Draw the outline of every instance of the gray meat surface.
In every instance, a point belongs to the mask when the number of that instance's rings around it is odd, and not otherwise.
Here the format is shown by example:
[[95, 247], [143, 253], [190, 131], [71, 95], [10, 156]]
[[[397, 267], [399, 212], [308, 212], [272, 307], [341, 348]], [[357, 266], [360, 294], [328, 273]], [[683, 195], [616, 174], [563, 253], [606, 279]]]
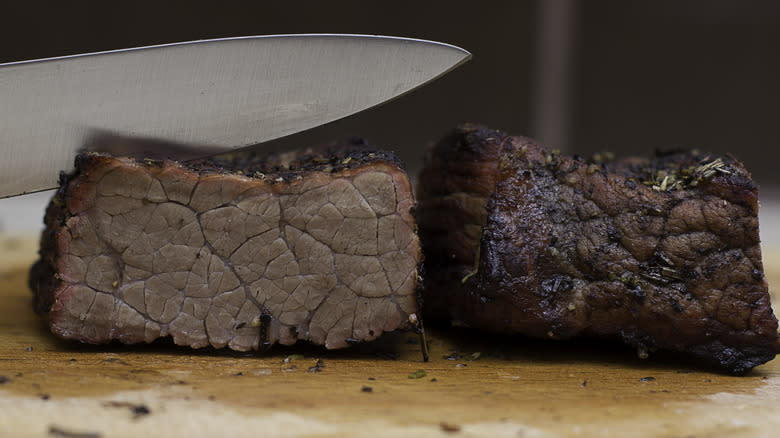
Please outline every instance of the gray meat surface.
[[656, 349], [680, 351], [733, 373], [742, 373], [775, 357], [780, 343], [762, 265], [758, 229], [758, 191], [747, 170], [732, 157], [715, 157], [695, 152], [678, 152], [650, 159], [628, 159], [612, 162], [601, 157], [585, 160], [548, 151], [531, 140], [473, 125], [464, 125], [432, 148], [420, 177], [417, 216], [425, 257], [424, 316], [491, 330], [544, 338], [565, 339], [581, 336], [621, 339], [639, 350], [641, 357]]
[[349, 342], [366, 341], [409, 324], [409, 315], [417, 311], [416, 290], [420, 251], [411, 209], [414, 203], [407, 176], [393, 155], [356, 146], [336, 148], [325, 153], [310, 150], [301, 156], [237, 157], [184, 164], [172, 161], [138, 160], [93, 153], [77, 157], [75, 173], [65, 177], [47, 212], [39, 260], [31, 271], [30, 281], [38, 311], [48, 316], [51, 330], [60, 337], [94, 344], [116, 340], [126, 343], [150, 342], [169, 335], [176, 344], [196, 348], [208, 346], [244, 351], [304, 340], [333, 349], [347, 346]]

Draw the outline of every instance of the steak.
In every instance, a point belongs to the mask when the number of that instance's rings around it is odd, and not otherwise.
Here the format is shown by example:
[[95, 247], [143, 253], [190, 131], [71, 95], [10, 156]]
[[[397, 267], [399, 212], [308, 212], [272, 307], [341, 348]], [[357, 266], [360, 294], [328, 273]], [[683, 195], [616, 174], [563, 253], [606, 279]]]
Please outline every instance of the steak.
[[771, 308], [759, 247], [757, 187], [743, 165], [730, 156], [714, 157], [694, 151], [663, 154], [651, 159], [607, 160], [604, 153], [589, 159], [564, 156], [540, 147], [534, 141], [473, 125], [463, 125], [430, 149], [419, 180], [417, 216], [425, 260], [424, 316], [483, 329], [553, 339], [584, 337], [617, 338], [638, 349], [640, 358], [657, 349], [682, 352], [737, 375], [774, 358], [779, 346], [777, 321]]
[[62, 177], [61, 186], [47, 209], [39, 260], [31, 270], [30, 281], [37, 310], [46, 315], [52, 332], [61, 337], [94, 344], [116, 340], [126, 343], [150, 342], [169, 335], [176, 344], [197, 348], [208, 346], [244, 351], [304, 340], [335, 350], [353, 342], [373, 340], [384, 332], [408, 326], [417, 310], [417, 270], [421, 255], [411, 210], [414, 202], [409, 181], [398, 159], [389, 153], [369, 149], [355, 140], [347, 144], [302, 153], [265, 156], [247, 154], [183, 163], [165, 160], [140, 160], [101, 153], [88, 153], [77, 156], [74, 173]]

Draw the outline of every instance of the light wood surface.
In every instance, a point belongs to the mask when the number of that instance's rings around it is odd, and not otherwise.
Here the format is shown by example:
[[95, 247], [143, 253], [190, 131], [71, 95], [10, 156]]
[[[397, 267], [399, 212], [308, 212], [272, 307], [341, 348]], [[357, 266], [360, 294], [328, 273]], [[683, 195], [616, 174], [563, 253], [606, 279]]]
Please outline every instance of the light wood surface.
[[[182, 349], [168, 342], [131, 346], [88, 346], [56, 340], [33, 310], [25, 276], [37, 250], [35, 238], [0, 236], [0, 377], [0, 416], [0, 436], [79, 436], [86, 437], [155, 436], [282, 436], [496, 436], [519, 437], [556, 436], [618, 436], [687, 437], [780, 436], [780, 361], [774, 360], [741, 378], [715, 373], [670, 354], [658, 354], [642, 361], [632, 351], [618, 343], [586, 341], [570, 342], [539, 341], [452, 329], [428, 329], [432, 360], [423, 364], [417, 336], [407, 333], [391, 334], [374, 343], [343, 351], [329, 351], [309, 346], [275, 348], [265, 354], [240, 354], [224, 351]], [[780, 253], [765, 253], [765, 265], [771, 285], [780, 283]], [[417, 370], [425, 370], [425, 377], [409, 378]], [[308, 371], [321, 359], [320, 373]]]

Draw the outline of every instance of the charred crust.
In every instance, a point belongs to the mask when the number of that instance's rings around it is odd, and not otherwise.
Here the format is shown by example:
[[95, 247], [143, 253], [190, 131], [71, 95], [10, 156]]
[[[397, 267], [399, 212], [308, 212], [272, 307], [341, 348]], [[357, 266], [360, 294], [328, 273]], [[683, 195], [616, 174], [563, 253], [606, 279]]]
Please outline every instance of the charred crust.
[[742, 373], [773, 358], [778, 350], [777, 321], [771, 309], [758, 245], [757, 188], [744, 166], [732, 156], [718, 157], [696, 151], [667, 151], [650, 158], [616, 158], [607, 152], [588, 158], [565, 156], [541, 147], [531, 140], [473, 125], [463, 125], [444, 137], [429, 153], [419, 179], [417, 217], [426, 260], [425, 307], [427, 319], [458, 320], [473, 327], [547, 338], [563, 339], [580, 336], [620, 339], [644, 353], [662, 349], [683, 352], [705, 363], [733, 373]]
[[393, 153], [375, 148], [362, 138], [355, 137], [349, 139], [299, 151], [287, 153], [266, 153], [252, 149], [247, 149], [203, 159], [189, 161], [184, 164], [191, 170], [200, 174], [215, 173], [238, 173], [248, 177], [262, 179], [270, 183], [287, 182], [303, 178], [309, 173], [316, 172], [337, 173], [375, 162], [395, 165], [399, 170], [405, 170], [402, 161]]
[[70, 181], [80, 170], [84, 158], [80, 154], [76, 159], [76, 170], [69, 174], [62, 172], [59, 177], [60, 186], [47, 207], [44, 218], [45, 227], [41, 236], [38, 254], [39, 258], [34, 264], [30, 271], [28, 278], [28, 285], [33, 294], [33, 306], [35, 311], [41, 315], [47, 315], [54, 301], [54, 291], [59, 288], [61, 281], [55, 268], [59, 254], [57, 250], [57, 231], [65, 222], [68, 216], [66, 205], [66, 189]]

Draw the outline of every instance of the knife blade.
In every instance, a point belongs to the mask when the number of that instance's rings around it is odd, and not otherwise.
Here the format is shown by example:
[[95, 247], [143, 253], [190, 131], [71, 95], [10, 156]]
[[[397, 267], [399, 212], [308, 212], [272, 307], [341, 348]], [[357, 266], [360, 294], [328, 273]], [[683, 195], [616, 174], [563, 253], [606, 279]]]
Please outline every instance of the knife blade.
[[243, 37], [187, 42], [0, 64], [0, 198], [48, 189], [56, 187], [60, 171], [70, 170], [75, 153], [97, 137], [139, 138], [190, 146], [190, 158], [267, 141], [333, 121], [397, 97], [448, 72], [470, 58], [469, 52], [448, 44], [410, 38], [340, 34], [301, 34]]

